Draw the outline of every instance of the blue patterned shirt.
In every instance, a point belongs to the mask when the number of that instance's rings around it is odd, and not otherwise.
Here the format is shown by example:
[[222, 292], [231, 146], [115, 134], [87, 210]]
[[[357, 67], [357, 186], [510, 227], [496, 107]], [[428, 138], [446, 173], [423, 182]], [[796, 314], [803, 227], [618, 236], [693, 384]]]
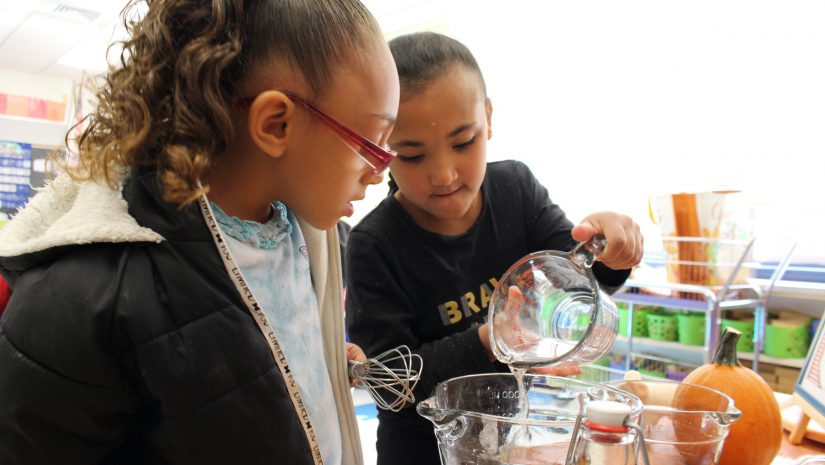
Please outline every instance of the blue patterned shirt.
[[325, 464], [340, 465], [342, 458], [342, 445], [336, 406], [324, 356], [319, 310], [310, 274], [307, 248], [297, 220], [282, 203], [276, 201], [273, 205], [273, 218], [263, 224], [227, 216], [216, 204], [212, 203], [217, 222], [224, 233], [232, 255], [274, 331], [290, 365], [314, 428]]

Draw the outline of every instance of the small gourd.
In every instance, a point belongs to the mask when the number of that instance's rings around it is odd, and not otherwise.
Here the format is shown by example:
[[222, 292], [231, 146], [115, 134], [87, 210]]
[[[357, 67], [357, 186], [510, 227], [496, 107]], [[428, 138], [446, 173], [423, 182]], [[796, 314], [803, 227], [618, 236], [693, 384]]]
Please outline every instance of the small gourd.
[[682, 382], [712, 388], [724, 393], [732, 398], [736, 407], [742, 412], [741, 418], [732, 424], [721, 454], [719, 465], [769, 465], [774, 459], [781, 446], [782, 432], [780, 408], [771, 388], [757, 373], [739, 363], [736, 348], [736, 344], [742, 333], [732, 328], [725, 328], [712, 363], [701, 366], [689, 374]]

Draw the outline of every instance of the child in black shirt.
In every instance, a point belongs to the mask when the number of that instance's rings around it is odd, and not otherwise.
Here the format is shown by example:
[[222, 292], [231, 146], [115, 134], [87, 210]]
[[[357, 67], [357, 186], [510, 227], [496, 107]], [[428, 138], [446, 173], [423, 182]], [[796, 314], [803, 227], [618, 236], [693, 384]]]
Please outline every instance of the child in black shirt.
[[[345, 264], [347, 268], [347, 327], [350, 339], [372, 356], [404, 343], [423, 358], [424, 366], [415, 396], [424, 400], [438, 383], [457, 376], [507, 370], [492, 355], [487, 337], [486, 311], [498, 278], [518, 259], [535, 250], [568, 250], [597, 233], [605, 235], [608, 245], [593, 269], [601, 285], [609, 291], [619, 288], [642, 256], [642, 237], [636, 224], [627, 216], [606, 212], [589, 215], [575, 228], [524, 164], [514, 161], [486, 163], [486, 142], [491, 135], [491, 106], [478, 65], [466, 47], [452, 39], [430, 32], [396, 38], [389, 43], [401, 78], [401, 101], [396, 126], [388, 141], [399, 157], [392, 164], [393, 192], [350, 233]], [[378, 465], [438, 465], [440, 461], [432, 424], [418, 415], [413, 407], [397, 413], [380, 410], [377, 441]], [[565, 375], [577, 372], [577, 366], [543, 371]]]

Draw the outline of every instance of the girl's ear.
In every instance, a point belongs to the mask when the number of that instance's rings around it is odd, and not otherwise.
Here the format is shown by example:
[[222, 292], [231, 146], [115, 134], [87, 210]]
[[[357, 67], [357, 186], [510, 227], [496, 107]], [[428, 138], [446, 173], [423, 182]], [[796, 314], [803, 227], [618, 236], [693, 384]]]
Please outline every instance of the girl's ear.
[[278, 91], [265, 91], [255, 98], [250, 107], [247, 118], [247, 126], [251, 140], [255, 143], [258, 148], [270, 157], [277, 158], [284, 154], [291, 140], [295, 105], [286, 95]]
[[488, 140], [492, 138], [492, 128], [491, 119], [493, 108], [491, 100], [488, 98], [485, 99], [485, 104], [487, 123], [487, 138]]

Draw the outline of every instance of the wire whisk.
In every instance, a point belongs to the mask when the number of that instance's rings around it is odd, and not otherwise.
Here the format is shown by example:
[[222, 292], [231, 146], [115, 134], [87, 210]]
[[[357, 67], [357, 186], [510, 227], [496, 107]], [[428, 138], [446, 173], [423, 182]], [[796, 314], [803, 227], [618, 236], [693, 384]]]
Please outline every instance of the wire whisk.
[[411, 404], [415, 402], [413, 390], [420, 378], [423, 362], [420, 356], [412, 353], [405, 344], [396, 348], [388, 350], [374, 357], [362, 362], [349, 361], [349, 377], [361, 381], [379, 408], [396, 412], [400, 411], [407, 403]]

